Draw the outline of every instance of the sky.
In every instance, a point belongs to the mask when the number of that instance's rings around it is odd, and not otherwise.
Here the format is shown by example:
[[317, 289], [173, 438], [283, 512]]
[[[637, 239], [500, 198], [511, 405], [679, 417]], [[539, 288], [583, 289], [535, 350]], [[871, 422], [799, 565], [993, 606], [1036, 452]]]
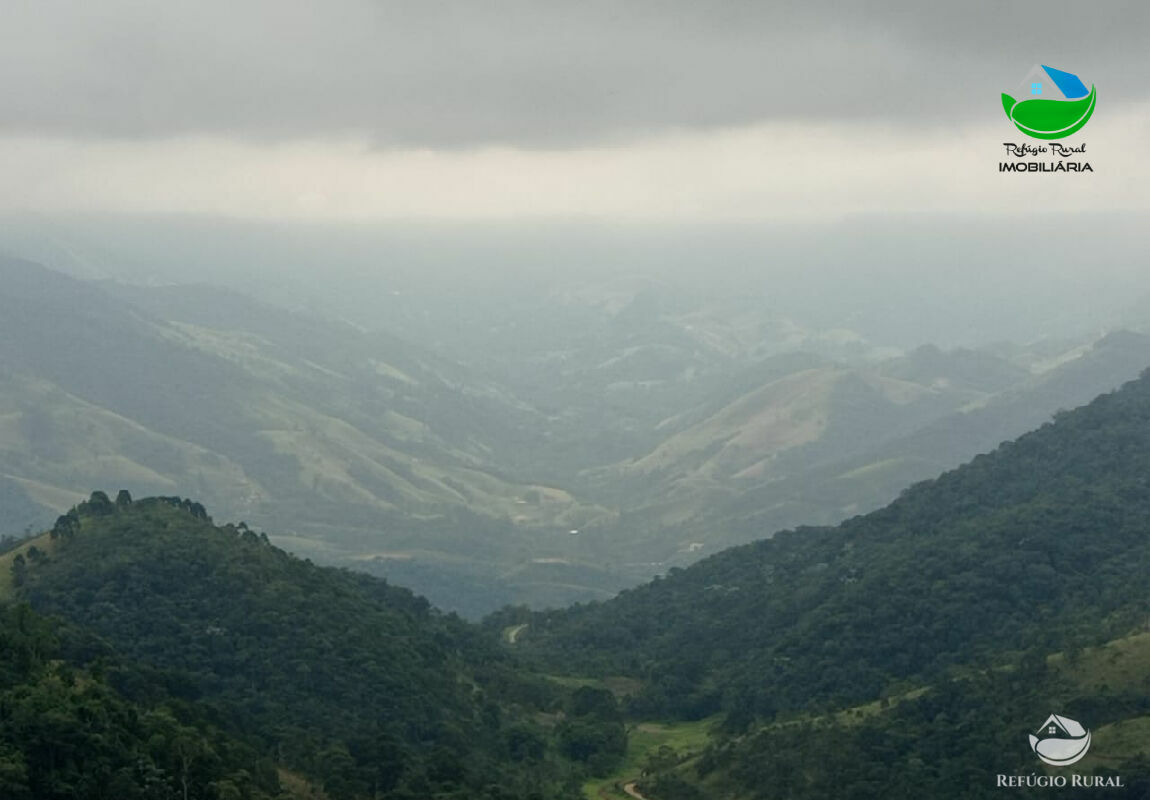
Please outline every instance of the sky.
[[[4, 0], [0, 57], [0, 211], [205, 215], [257, 220], [347, 221], [376, 220], [461, 221], [582, 220], [668, 224], [835, 219], [863, 214], [972, 213], [996, 216], [1060, 213], [1142, 213], [1150, 211], [1150, 80], [1150, 5], [1143, 2], [865, 2], [540, 2], [407, 2], [260, 0], [141, 1]], [[1012, 90], [1037, 62], [1074, 72], [1099, 89], [1092, 122], [1070, 141], [1086, 145], [1091, 174], [999, 174], [1005, 142], [1021, 138], [1002, 112], [999, 93]]]

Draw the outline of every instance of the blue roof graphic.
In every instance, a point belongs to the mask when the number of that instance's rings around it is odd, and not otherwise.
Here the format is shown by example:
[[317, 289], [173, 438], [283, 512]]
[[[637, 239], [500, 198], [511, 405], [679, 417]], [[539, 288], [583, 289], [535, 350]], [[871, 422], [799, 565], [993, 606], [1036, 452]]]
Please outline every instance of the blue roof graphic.
[[1043, 65], [1043, 69], [1050, 77], [1058, 88], [1067, 99], [1075, 99], [1087, 96], [1090, 92], [1077, 75]]

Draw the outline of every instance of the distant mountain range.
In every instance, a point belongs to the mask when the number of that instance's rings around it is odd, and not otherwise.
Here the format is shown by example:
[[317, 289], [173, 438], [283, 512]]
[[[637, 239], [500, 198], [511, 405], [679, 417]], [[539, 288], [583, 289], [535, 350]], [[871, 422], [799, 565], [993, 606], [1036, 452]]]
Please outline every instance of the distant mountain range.
[[0, 465], [8, 496], [3, 521], [9, 530], [42, 524], [102, 480], [142, 494], [190, 489], [232, 517], [278, 529], [289, 547], [317, 555], [329, 546], [334, 554], [385, 558], [440, 552], [453, 559], [505, 563], [546, 531], [566, 531], [609, 513], [554, 487], [515, 479], [503, 466], [520, 450], [532, 452], [538, 413], [453, 364], [389, 336], [272, 309], [224, 291], [196, 287], [146, 290], [87, 284], [24, 262], [6, 261], [0, 265]]
[[534, 317], [511, 314], [478, 330], [470, 349], [444, 345], [442, 353], [392, 334], [271, 306], [210, 286], [144, 286], [77, 280], [21, 260], [0, 263], [0, 533], [40, 527], [97, 486], [124, 486], [135, 493], [195, 494], [224, 516], [267, 528], [293, 552], [382, 574], [428, 594], [436, 603], [474, 615], [511, 603], [555, 605], [604, 596], [725, 547], [801, 523], [826, 524], [881, 506], [908, 485], [956, 465], [1137, 374], [1150, 358], [1147, 336], [1127, 332], [1092, 341], [945, 351], [930, 346], [896, 356], [844, 330], [813, 332], [741, 300], [695, 299], [658, 282], [619, 280], [551, 293]]
[[1035, 352], [1005, 357], [977, 351], [941, 351], [930, 346], [874, 365], [851, 367], [809, 359], [791, 365], [794, 369], [730, 400], [716, 403], [672, 431], [660, 445], [641, 457], [602, 469], [596, 475], [606, 488], [602, 499], [629, 497], [617, 527], [627, 531], [628, 560], [662, 562], [659, 567], [682, 566], [726, 546], [761, 538], [779, 530], [805, 524], [829, 524], [883, 506], [915, 482], [931, 478], [1046, 422], [1059, 410], [1073, 408], [1139, 374], [1150, 358], [1150, 336], [1118, 331], [1086, 345], [1060, 345], [1034, 369], [1021, 367]]

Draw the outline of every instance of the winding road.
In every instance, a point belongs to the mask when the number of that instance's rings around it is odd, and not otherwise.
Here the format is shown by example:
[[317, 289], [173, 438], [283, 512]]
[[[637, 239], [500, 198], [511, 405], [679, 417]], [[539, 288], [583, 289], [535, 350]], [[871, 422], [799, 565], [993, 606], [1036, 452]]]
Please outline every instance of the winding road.
[[636, 787], [636, 781], [630, 781], [623, 784], [622, 788], [625, 793], [636, 800], [650, 800], [640, 793]]
[[512, 645], [516, 644], [519, 635], [528, 627], [527, 623], [520, 624], [508, 627], [504, 632], [505, 638], [507, 643]]

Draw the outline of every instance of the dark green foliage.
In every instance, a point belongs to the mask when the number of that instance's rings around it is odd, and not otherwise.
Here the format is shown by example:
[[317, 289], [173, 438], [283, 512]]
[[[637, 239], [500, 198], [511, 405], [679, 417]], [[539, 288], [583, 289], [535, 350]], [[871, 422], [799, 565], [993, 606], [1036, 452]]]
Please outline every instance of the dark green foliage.
[[976, 663], [1008, 650], [1052, 651], [1123, 635], [1145, 621], [1150, 611], [1146, 577], [1150, 572], [1150, 376], [1129, 385], [937, 480], [917, 485], [887, 508], [830, 529], [802, 529], [726, 552], [604, 604], [536, 616], [523, 647], [533, 648], [555, 668], [634, 675], [649, 681], [636, 710], [696, 717], [720, 710], [769, 718], [779, 712], [833, 708], [868, 701], [899, 680], [930, 681], [955, 665]]
[[[442, 615], [421, 598], [371, 577], [342, 570], [322, 569], [282, 552], [244, 525], [215, 527], [200, 504], [175, 497], [105, 504], [106, 495], [98, 494], [61, 519], [53, 555], [23, 566], [20, 596], [36, 609], [60, 616], [100, 639], [77, 639], [67, 650], [77, 658], [99, 651], [102, 638], [125, 660], [105, 666], [106, 684], [131, 702], [147, 706], [164, 704], [222, 730], [268, 761], [308, 775], [333, 800], [374, 797], [474, 797], [484, 787], [499, 785], [507, 797], [559, 797], [576, 771], [549, 752], [548, 732], [532, 720], [539, 710], [556, 710], [562, 696], [556, 685], [519, 679], [502, 648], [456, 617]], [[191, 743], [159, 747], [167, 776], [184, 752], [198, 752]], [[601, 725], [600, 708], [587, 718]], [[596, 750], [615, 752], [614, 742]]]
[[78, 508], [78, 513], [94, 516], [111, 514], [115, 511], [115, 507], [105, 492], [97, 490], [92, 492], [88, 501], [81, 504]]
[[185, 786], [195, 790], [189, 797], [221, 799], [229, 795], [223, 787], [235, 787], [234, 798], [260, 800], [278, 795], [279, 787], [274, 770], [268, 770], [254, 751], [225, 736], [202, 720], [182, 719], [168, 707], [136, 704], [125, 698], [92, 670], [83, 671], [60, 657], [78, 644], [78, 633], [36, 615], [25, 606], [0, 606], [0, 796], [8, 800], [145, 800], [182, 797]]
[[13, 559], [11, 568], [13, 583], [18, 588], [24, 585], [27, 572], [27, 560], [23, 553], [17, 553]]
[[620, 761], [626, 751], [626, 734], [621, 714], [614, 697], [609, 691], [584, 686], [576, 689], [567, 702], [567, 718], [558, 727], [558, 741], [561, 752], [570, 759], [587, 763], [594, 775], [605, 775]]
[[[1150, 715], [1145, 682], [1119, 690], [1078, 686], [1048, 663], [1047, 655], [1062, 650], [1069, 665], [1081, 660], [1083, 647], [1141, 630], [1150, 614], [1150, 374], [935, 481], [916, 486], [887, 508], [832, 529], [806, 529], [726, 552], [602, 605], [533, 616], [522, 647], [555, 668], [634, 675], [648, 682], [631, 711], [697, 717], [723, 710], [726, 722], [711, 749], [690, 766], [653, 760], [641, 787], [657, 798], [728, 796], [755, 798], [989, 798], [1003, 796], [996, 775], [1043, 774], [1025, 737], [1053, 708], [1095, 727]], [[1097, 776], [1117, 767], [1126, 787], [1107, 794], [1128, 798], [1147, 797], [1150, 765], [1134, 756], [1101, 753], [1108, 766], [1087, 768]], [[880, 713], [830, 712], [879, 699]], [[1014, 791], [1023, 798], [1048, 796], [1048, 789]], [[922, 695], [901, 696], [910, 686], [931, 684]]]
[[[1003, 796], [996, 776], [1045, 774], [1025, 743], [1027, 735], [1054, 704], [1071, 717], [1098, 722], [1144, 715], [1150, 711], [1150, 697], [1145, 694], [1083, 698], [1066, 680], [1050, 674], [1032, 658], [1024, 657], [1012, 668], [980, 671], [941, 685], [919, 697], [901, 700], [882, 713], [851, 722], [823, 720], [763, 728], [750, 736], [734, 738], [708, 751], [688, 775], [702, 779], [719, 772], [740, 788], [739, 797], [820, 800], [827, 797], [887, 798], [906, 800], [921, 798], [993, 798]], [[1135, 760], [1121, 764], [1125, 789], [1106, 789], [1107, 797], [1144, 798], [1150, 766]], [[1049, 797], [1050, 788], [1012, 789], [1012, 796]], [[1072, 771], [1084, 774], [1114, 774], [1112, 769], [1085, 769], [1080, 765]], [[1089, 791], [1069, 789], [1059, 796], [1090, 797]]]
[[673, 772], [662, 772], [649, 779], [641, 782], [640, 787], [646, 796], [656, 797], [660, 800], [706, 800], [706, 795], [699, 789]]

